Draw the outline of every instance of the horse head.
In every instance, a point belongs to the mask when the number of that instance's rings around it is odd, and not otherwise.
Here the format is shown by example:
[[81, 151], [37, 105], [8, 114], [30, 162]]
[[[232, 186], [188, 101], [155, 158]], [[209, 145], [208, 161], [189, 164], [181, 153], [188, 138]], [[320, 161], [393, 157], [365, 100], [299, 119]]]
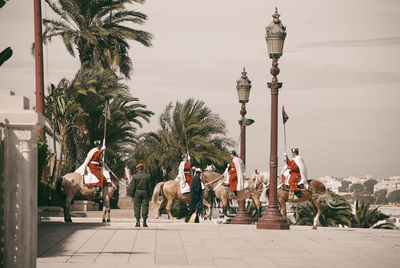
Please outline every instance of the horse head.
[[210, 188], [211, 189], [215, 183], [216, 183], [223, 178], [222, 175], [214, 171], [204, 170], [202, 173], [200, 178], [206, 188]]
[[216, 167], [212, 164], [211, 165], [207, 165], [207, 167], [203, 170], [208, 171], [216, 171]]
[[253, 180], [254, 184], [256, 184], [260, 181], [262, 183], [266, 185], [268, 185], [270, 180], [269, 176], [269, 172], [265, 171], [258, 171], [254, 173], [251, 178]]

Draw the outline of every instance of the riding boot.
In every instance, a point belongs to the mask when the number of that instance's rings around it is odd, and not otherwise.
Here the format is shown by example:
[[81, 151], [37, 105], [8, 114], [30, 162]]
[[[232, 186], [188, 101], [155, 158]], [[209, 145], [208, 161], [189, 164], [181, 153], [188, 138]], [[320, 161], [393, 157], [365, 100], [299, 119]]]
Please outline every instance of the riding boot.
[[138, 219], [136, 219], [136, 223], [135, 227], [140, 227], [140, 218]]
[[146, 220], [148, 219], [143, 219], [143, 227], [148, 227]]
[[298, 198], [296, 199], [300, 199], [302, 196], [301, 190], [297, 190], [299, 191], [294, 191], [294, 195]]
[[288, 185], [284, 184], [282, 185], [282, 189], [286, 190], [290, 190], [290, 187]]
[[102, 198], [102, 188], [98, 186], [97, 185], [94, 193], [94, 195], [97, 197]]

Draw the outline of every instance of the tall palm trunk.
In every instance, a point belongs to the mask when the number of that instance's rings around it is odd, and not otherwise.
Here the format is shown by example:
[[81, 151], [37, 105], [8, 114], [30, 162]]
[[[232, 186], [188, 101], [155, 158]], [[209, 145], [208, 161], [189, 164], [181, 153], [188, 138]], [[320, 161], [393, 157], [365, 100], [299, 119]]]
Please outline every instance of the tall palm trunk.
[[56, 140], [55, 125], [55, 121], [53, 117], [52, 124], [52, 128], [53, 140], [54, 156], [54, 160], [53, 169], [51, 173], [51, 183], [53, 183], [56, 170], [57, 162], [57, 157]]
[[60, 154], [60, 159], [58, 165], [57, 172], [57, 176], [58, 178], [61, 174], [63, 158], [64, 150], [66, 146], [65, 140], [66, 136], [66, 130], [63, 128], [61, 128], [60, 131], [61, 136], [60, 134], [61, 139], [60, 144], [61, 149]]

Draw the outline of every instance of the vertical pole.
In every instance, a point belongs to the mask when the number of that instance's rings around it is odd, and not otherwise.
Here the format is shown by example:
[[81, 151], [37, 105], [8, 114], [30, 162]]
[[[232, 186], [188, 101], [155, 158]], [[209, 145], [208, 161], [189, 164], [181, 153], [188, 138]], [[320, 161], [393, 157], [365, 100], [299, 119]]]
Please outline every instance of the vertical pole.
[[278, 82], [277, 76], [279, 73], [278, 62], [276, 57], [273, 60], [271, 71], [270, 71], [273, 76], [272, 82], [268, 83], [268, 86], [271, 90], [271, 125], [270, 148], [270, 181], [269, 204], [264, 216], [258, 221], [257, 225], [257, 229], [289, 229], [289, 225], [286, 219], [281, 214], [277, 202], [277, 172], [278, 162], [277, 155], [278, 119], [278, 96], [279, 90], [283, 84]]
[[[243, 122], [247, 113], [245, 105], [245, 102], [242, 102], [241, 110], [240, 112], [241, 116], [242, 116], [240, 121], [239, 119], [239, 124], [241, 128], [241, 136], [240, 157], [245, 167], [246, 163], [246, 126], [243, 125]], [[249, 224], [253, 221], [252, 220], [248, 215], [245, 206], [245, 200], [239, 200], [239, 206], [238, 211], [235, 217], [232, 219], [231, 224]]]
[[284, 149], [286, 153], [286, 145], [287, 147], [286, 138], [286, 130], [285, 123], [283, 124], [284, 126]]
[[[43, 58], [42, 35], [42, 24], [41, 19], [42, 21], [41, 10], [41, 0], [34, 0], [34, 15], [35, 49], [35, 64], [36, 96], [36, 111], [44, 116], [44, 89], [43, 68]], [[41, 127], [38, 132], [39, 137], [45, 137], [44, 127]]]
[[4, 155], [5, 148], [4, 150], [5, 129], [3, 123], [0, 123], [0, 267], [4, 267], [5, 265], [5, 237], [4, 233], [5, 227], [4, 206], [5, 206], [4, 189]]

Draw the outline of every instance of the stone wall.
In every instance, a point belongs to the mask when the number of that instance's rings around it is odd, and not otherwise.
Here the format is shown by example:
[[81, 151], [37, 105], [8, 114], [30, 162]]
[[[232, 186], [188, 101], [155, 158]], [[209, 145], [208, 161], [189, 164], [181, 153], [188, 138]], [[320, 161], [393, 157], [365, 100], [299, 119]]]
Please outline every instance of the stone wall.
[[44, 120], [43, 116], [29, 109], [29, 101], [26, 97], [16, 96], [12, 91], [0, 91], [0, 118], [1, 138], [3, 142], [3, 182], [2, 186], [4, 195], [2, 199], [3, 215], [1, 230], [2, 235], [4, 252], [2, 258], [3, 263], [1, 266], [6, 268], [11, 267], [15, 268], [24, 267], [36, 267], [37, 241], [37, 137], [38, 129], [44, 124]]

